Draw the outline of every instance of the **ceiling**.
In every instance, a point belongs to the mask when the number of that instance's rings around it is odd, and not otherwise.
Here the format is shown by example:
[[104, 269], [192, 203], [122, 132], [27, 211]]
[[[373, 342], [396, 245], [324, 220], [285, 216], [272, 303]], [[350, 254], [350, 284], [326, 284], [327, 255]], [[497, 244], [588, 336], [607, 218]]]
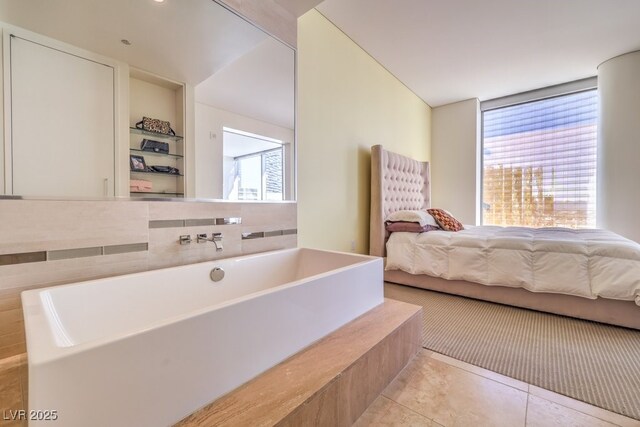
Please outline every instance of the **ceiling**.
[[[163, 77], [195, 86], [195, 100], [229, 111], [288, 128], [294, 129], [294, 117], [295, 54], [293, 50], [211, 0], [167, 0], [161, 4], [150, 0], [0, 0], [0, 21], [124, 62], [135, 68], [154, 73]], [[284, 6], [295, 13], [314, 6], [309, 0], [296, 4], [291, 0], [282, 0]], [[121, 39], [129, 40], [132, 45], [124, 46]]]
[[282, 147], [281, 143], [272, 142], [265, 139], [261, 139], [259, 136], [254, 137], [233, 132], [225, 132], [223, 140], [223, 155], [226, 157], [236, 157], [243, 156]]
[[[299, 17], [308, 11], [312, 9], [318, 4], [322, 2], [322, 0], [274, 0], [275, 3], [279, 5], [284, 9], [288, 11], [296, 17]], [[257, 1], [264, 2], [264, 0], [254, 0]], [[248, 0], [244, 0], [245, 4]]]
[[294, 100], [295, 60], [291, 50], [276, 40], [269, 38], [263, 41], [252, 50], [217, 72], [200, 84], [195, 87], [195, 97], [196, 101], [290, 129], [294, 128], [295, 107]]
[[628, 52], [640, 49], [640, 1], [635, 0], [402, 0], [325, 0], [317, 9], [422, 99], [433, 107], [476, 97], [485, 100], [597, 75], [597, 66], [607, 59]]
[[[149, 0], [0, 0], [0, 21], [8, 23], [129, 64], [137, 68], [155, 73], [174, 80], [195, 85], [201, 82], [269, 37], [268, 35], [211, 0], [173, 0], [160, 3]], [[122, 38], [129, 40], [132, 45], [126, 46], [121, 43]]]

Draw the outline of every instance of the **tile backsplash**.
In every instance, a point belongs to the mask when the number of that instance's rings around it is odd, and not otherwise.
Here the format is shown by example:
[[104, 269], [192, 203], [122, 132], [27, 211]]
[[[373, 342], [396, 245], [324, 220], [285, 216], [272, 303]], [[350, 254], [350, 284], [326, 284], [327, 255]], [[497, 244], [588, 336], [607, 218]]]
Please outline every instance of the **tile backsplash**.
[[[297, 203], [178, 202], [164, 201], [61, 201], [35, 200], [0, 200], [0, 359], [22, 353], [26, 351], [20, 294], [23, 290], [198, 262], [297, 246]], [[212, 243], [196, 243], [195, 234], [223, 233], [223, 250], [218, 252]], [[181, 235], [190, 235], [193, 240], [191, 244], [181, 245], [177, 242]], [[233, 224], [235, 218], [241, 218], [241, 224]], [[243, 234], [252, 238], [242, 238]]]

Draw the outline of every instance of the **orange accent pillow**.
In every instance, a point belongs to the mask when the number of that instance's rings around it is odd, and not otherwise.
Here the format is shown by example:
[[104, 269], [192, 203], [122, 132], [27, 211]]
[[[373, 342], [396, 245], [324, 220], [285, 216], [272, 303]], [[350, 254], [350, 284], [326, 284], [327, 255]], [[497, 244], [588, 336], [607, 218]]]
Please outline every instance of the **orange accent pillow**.
[[463, 225], [459, 221], [442, 209], [433, 208], [431, 209], [427, 209], [427, 211], [436, 221], [443, 230], [456, 232], [464, 229]]

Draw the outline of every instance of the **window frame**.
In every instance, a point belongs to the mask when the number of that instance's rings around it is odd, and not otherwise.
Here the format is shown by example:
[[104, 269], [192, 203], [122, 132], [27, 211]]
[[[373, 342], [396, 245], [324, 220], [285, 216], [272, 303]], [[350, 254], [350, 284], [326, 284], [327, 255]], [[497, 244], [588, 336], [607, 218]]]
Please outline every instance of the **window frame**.
[[[484, 124], [485, 112], [547, 99], [598, 89], [598, 84], [597, 77], [591, 77], [583, 79], [524, 92], [488, 100], [480, 102], [480, 128], [479, 147], [478, 154], [479, 158], [478, 185], [477, 190], [479, 193], [479, 226], [484, 225], [484, 154]], [[597, 183], [598, 167], [596, 163], [596, 181]], [[600, 151], [597, 149], [596, 154]]]
[[[265, 155], [266, 155], [272, 152], [280, 151], [281, 155], [282, 187], [282, 201], [286, 200], [285, 199], [285, 179], [284, 158], [285, 152], [284, 147], [284, 143], [282, 146], [239, 156], [233, 158], [234, 162], [242, 161], [242, 160], [255, 157], [260, 157], [261, 171], [259, 176], [264, 177], [265, 173]], [[260, 198], [254, 201], [268, 201], [265, 197], [267, 192], [266, 189], [266, 183], [261, 181], [261, 187]], [[250, 200], [252, 199], [239, 199], [237, 200], [242, 202]]]

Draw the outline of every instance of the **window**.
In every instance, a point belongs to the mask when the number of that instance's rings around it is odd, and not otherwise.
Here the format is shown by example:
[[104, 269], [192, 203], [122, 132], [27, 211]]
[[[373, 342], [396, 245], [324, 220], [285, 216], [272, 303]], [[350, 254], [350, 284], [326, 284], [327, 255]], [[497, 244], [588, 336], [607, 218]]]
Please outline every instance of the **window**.
[[284, 146], [282, 142], [274, 139], [228, 128], [223, 128], [223, 152], [224, 198], [232, 200], [284, 200]]
[[271, 150], [236, 158], [236, 178], [238, 185], [237, 200], [283, 200], [283, 164], [282, 147]]
[[595, 228], [596, 200], [597, 103], [597, 90], [591, 89], [574, 93], [492, 109], [485, 109], [482, 116], [483, 130], [482, 158], [483, 162], [482, 207], [482, 223], [488, 225], [543, 227], [552, 226], [578, 228]]

